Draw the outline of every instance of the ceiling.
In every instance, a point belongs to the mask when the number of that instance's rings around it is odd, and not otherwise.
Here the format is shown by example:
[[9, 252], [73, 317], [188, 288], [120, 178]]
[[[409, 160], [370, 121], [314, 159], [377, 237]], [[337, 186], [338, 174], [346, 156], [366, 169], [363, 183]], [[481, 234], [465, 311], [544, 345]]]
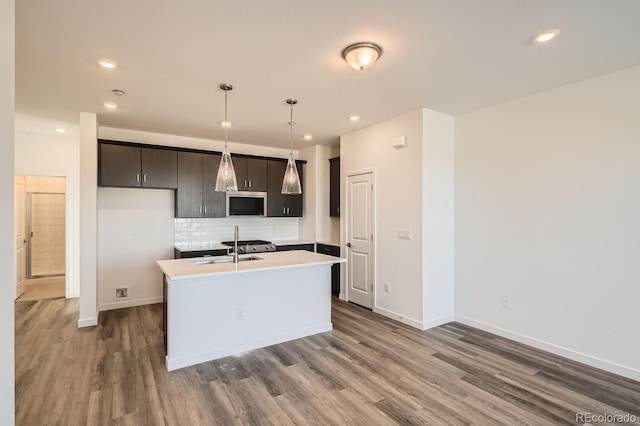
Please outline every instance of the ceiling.
[[[323, 0], [224, 0], [118, 0], [98, 1], [76, 0], [16, 0], [16, 111], [55, 123], [78, 123], [78, 112], [97, 112], [99, 125], [211, 139], [223, 139], [224, 95], [217, 85], [230, 82], [235, 88], [229, 95], [230, 141], [285, 148], [289, 143], [287, 97], [300, 99], [294, 111], [296, 149], [314, 143], [337, 144], [339, 136], [420, 107], [457, 115], [496, 103], [640, 64], [640, 0]], [[339, 55], [344, 47], [357, 41], [372, 41], [384, 46], [384, 55], [371, 69], [361, 72], [350, 68]], [[534, 34], [548, 28], [560, 28], [560, 36], [548, 45], [537, 45], [531, 41]], [[116, 70], [104, 70], [96, 64], [101, 57], [118, 62]], [[120, 108], [110, 112], [101, 105], [106, 101], [116, 102]], [[127, 91], [123, 98], [111, 94], [112, 88]], [[354, 113], [362, 117], [356, 124], [346, 118]], [[312, 142], [301, 140], [304, 132], [313, 134]]]

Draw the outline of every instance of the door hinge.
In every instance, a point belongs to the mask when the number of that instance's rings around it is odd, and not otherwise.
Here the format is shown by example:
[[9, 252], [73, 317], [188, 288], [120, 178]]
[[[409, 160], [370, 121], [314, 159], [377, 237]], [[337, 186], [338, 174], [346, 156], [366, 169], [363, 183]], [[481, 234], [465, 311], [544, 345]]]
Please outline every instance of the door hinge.
[[371, 240], [373, 243], [374, 238], [373, 234], [371, 234]]
[[371, 191], [372, 189], [372, 192], [374, 187], [372, 183], [371, 185]]

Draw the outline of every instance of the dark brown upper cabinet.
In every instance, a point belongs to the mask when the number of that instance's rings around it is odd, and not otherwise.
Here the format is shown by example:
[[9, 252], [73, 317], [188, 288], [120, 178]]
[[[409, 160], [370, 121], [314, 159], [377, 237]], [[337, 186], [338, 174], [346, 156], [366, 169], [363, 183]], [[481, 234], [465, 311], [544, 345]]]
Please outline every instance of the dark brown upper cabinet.
[[267, 191], [267, 160], [257, 158], [237, 157], [233, 157], [233, 163], [236, 175], [238, 186], [238, 190], [243, 191], [251, 191], [262, 192]]
[[[268, 160], [268, 178], [267, 201], [267, 216], [272, 217], [303, 217], [303, 198], [302, 194], [298, 195], [286, 195], [281, 193], [283, 180], [287, 162], [285, 161]], [[303, 163], [297, 162], [297, 167], [302, 187], [303, 181]]]
[[329, 172], [330, 179], [330, 183], [329, 190], [330, 190], [329, 205], [330, 210], [329, 215], [331, 217], [340, 217], [340, 157], [329, 159], [330, 174]]
[[207, 154], [188, 152], [178, 152], [178, 185], [175, 200], [175, 218], [205, 218], [224, 217], [226, 213], [226, 197], [224, 192], [215, 192], [215, 181], [221, 157], [217, 154]]
[[147, 148], [135, 146], [99, 143], [99, 185], [114, 187], [136, 187], [166, 189], [177, 189], [177, 152], [171, 149]]

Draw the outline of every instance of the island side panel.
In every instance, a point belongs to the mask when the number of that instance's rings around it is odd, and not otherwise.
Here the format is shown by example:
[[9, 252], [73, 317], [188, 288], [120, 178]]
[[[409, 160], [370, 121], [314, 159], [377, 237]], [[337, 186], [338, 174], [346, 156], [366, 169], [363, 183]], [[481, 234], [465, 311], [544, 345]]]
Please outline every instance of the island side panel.
[[228, 274], [217, 276], [169, 281], [167, 291], [168, 348], [167, 355], [167, 367], [169, 371], [207, 361], [331, 330], [331, 264], [258, 271], [254, 273]]

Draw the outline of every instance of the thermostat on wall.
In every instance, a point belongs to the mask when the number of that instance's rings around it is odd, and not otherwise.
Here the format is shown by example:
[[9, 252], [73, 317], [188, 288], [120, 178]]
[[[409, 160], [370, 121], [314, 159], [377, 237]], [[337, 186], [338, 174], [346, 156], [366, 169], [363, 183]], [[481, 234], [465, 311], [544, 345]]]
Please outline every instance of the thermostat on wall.
[[401, 148], [406, 147], [406, 136], [397, 136], [392, 139], [392, 147], [396, 148]]

